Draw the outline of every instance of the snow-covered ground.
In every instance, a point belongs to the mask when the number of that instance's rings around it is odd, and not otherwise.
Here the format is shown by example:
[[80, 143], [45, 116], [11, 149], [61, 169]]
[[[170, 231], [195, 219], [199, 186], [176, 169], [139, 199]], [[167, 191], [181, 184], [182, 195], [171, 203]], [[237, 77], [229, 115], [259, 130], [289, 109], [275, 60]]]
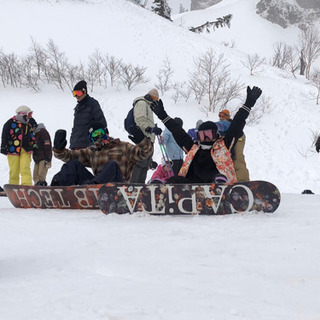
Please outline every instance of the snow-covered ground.
[[[14, 209], [7, 198], [0, 198], [0, 316], [6, 320], [52, 319], [169, 320], [227, 320], [231, 319], [248, 320], [320, 320], [320, 309], [316, 301], [320, 291], [319, 259], [317, 252], [319, 245], [319, 195], [301, 195], [301, 190], [308, 189], [320, 194], [320, 167], [319, 156], [312, 145], [314, 133], [319, 132], [320, 109], [310, 98], [316, 91], [302, 76], [295, 79], [267, 65], [252, 77], [240, 61], [249, 53], [256, 53], [271, 58], [273, 42], [284, 41], [290, 44], [295, 43], [299, 31], [293, 28], [286, 29], [270, 24], [255, 15], [255, 0], [226, 0], [207, 10], [190, 12], [174, 17], [174, 24], [124, 0], [49, 1], [31, 0], [1, 0], [0, 21], [0, 50], [26, 55], [31, 44], [31, 38], [43, 45], [51, 38], [72, 62], [84, 61], [97, 49], [130, 63], [148, 67], [147, 75], [152, 81], [128, 91], [121, 86], [117, 88], [95, 88], [90, 94], [99, 101], [105, 113], [111, 135], [129, 140], [123, 128], [123, 120], [134, 98], [147, 92], [156, 82], [156, 76], [164, 59], [168, 56], [174, 70], [174, 81], [185, 81], [192, 67], [194, 58], [210, 48], [225, 55], [235, 78], [248, 85], [262, 87], [264, 97], [270, 97], [274, 110], [262, 118], [260, 122], [247, 125], [245, 131], [247, 138], [245, 154], [252, 180], [267, 180], [278, 186], [282, 194], [282, 203], [275, 214], [249, 214], [218, 217], [156, 217], [140, 215], [106, 216], [99, 211], [22, 210]], [[75, 101], [69, 90], [62, 91], [52, 86], [43, 85], [39, 94], [24, 88], [0, 87], [1, 101], [0, 123], [4, 124], [22, 103], [32, 107], [36, 121], [45, 123], [53, 138], [55, 130], [62, 128], [71, 131]], [[206, 119], [193, 98], [175, 103], [167, 92], [162, 98], [169, 115], [182, 117], [186, 129], [193, 127], [198, 119]], [[219, 29], [209, 34], [194, 34], [186, 30], [188, 26], [195, 26], [230, 13], [234, 15], [230, 28]], [[0, 185], [8, 182], [8, 166], [5, 156], [0, 156]], [[61, 162], [54, 159], [48, 175], [48, 182], [61, 166]], [[236, 42], [236, 48], [225, 47], [221, 41]], [[242, 101], [238, 101], [227, 107], [234, 111]], [[160, 151], [156, 145], [155, 160], [160, 161]], [[207, 118], [218, 120], [217, 111]]]

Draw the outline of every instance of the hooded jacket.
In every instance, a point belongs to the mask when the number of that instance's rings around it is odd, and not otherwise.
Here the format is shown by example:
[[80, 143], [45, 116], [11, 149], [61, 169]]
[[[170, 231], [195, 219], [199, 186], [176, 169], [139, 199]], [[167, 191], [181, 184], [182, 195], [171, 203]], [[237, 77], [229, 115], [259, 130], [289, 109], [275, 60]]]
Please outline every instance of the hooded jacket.
[[98, 101], [88, 95], [82, 100], [78, 103], [74, 109], [74, 119], [73, 126], [70, 139], [70, 149], [79, 148], [85, 148], [93, 144], [92, 143], [88, 136], [88, 131], [89, 127], [92, 122], [100, 122], [105, 127], [107, 127], [107, 123], [102, 110], [100, 106]]
[[43, 123], [39, 123], [36, 128], [34, 134], [38, 148], [34, 150], [33, 157], [34, 162], [37, 163], [44, 160], [48, 162], [51, 162], [52, 156], [52, 145], [50, 135], [48, 131], [46, 129]]
[[11, 155], [15, 155], [19, 156], [21, 152], [21, 147], [28, 153], [32, 153], [34, 149], [37, 145], [34, 137], [31, 125], [27, 121], [23, 121], [23, 119], [19, 119], [19, 115], [16, 115], [8, 120], [3, 126], [1, 144], [1, 153]]
[[150, 138], [153, 143], [155, 139], [155, 134], [150, 134], [144, 130], [148, 127], [152, 128], [155, 126], [153, 113], [150, 107], [150, 106], [152, 102], [152, 98], [148, 99], [148, 95], [147, 95], [143, 97], [137, 97], [134, 101], [134, 118], [136, 123], [140, 128], [143, 132], [146, 137]]

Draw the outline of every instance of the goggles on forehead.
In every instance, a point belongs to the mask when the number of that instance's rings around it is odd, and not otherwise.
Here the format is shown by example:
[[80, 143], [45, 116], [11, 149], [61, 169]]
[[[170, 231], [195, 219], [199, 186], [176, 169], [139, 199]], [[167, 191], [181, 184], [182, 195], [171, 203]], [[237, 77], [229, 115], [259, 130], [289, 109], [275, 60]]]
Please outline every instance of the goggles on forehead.
[[83, 95], [83, 91], [79, 90], [75, 90], [72, 92], [74, 97], [78, 96], [79, 97]]
[[100, 128], [101, 129], [98, 129], [94, 131], [92, 131], [89, 135], [90, 140], [93, 142], [97, 141], [100, 138], [102, 138], [107, 135], [106, 134], [104, 130]]
[[213, 141], [216, 140], [216, 133], [215, 131], [211, 129], [206, 129], [208, 130], [204, 130], [198, 131], [198, 140], [201, 142], [209, 141]]

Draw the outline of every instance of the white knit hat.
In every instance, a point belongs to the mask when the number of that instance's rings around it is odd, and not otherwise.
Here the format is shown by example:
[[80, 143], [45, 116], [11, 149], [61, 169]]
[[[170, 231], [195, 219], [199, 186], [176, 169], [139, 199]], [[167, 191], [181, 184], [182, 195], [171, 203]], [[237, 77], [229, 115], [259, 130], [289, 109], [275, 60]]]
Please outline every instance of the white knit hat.
[[18, 107], [15, 112], [18, 114], [19, 113], [29, 113], [33, 111], [27, 106], [23, 105], [22, 105]]

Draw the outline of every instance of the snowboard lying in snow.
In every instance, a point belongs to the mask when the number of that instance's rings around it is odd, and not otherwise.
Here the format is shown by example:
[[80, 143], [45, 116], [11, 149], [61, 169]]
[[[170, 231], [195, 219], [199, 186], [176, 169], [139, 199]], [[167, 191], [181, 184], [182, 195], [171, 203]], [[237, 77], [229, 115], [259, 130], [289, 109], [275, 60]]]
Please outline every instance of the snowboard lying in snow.
[[4, 185], [4, 189], [13, 206], [17, 208], [68, 209], [101, 209], [104, 214], [115, 213], [121, 214], [139, 212], [159, 215], [191, 215], [195, 214], [210, 215], [219, 215], [251, 211], [274, 212], [280, 204], [280, 192], [273, 184], [263, 181], [252, 181], [243, 183], [227, 184], [149, 184], [134, 184], [110, 183], [101, 185], [77, 186], [38, 186]]
[[280, 193], [276, 186], [266, 181], [253, 181], [233, 184], [152, 184], [148, 185], [142, 184], [134, 184], [112, 183], [101, 185], [98, 195], [98, 205], [104, 214], [115, 213], [122, 214], [138, 212], [142, 212], [155, 215], [220, 215], [243, 212], [258, 211], [269, 213], [276, 211], [280, 203]]
[[98, 192], [101, 185], [81, 186], [33, 186], [13, 185], [6, 184], [3, 187], [9, 199], [15, 208], [40, 208], [47, 209], [45, 208], [58, 209], [99, 209], [98, 202]]

